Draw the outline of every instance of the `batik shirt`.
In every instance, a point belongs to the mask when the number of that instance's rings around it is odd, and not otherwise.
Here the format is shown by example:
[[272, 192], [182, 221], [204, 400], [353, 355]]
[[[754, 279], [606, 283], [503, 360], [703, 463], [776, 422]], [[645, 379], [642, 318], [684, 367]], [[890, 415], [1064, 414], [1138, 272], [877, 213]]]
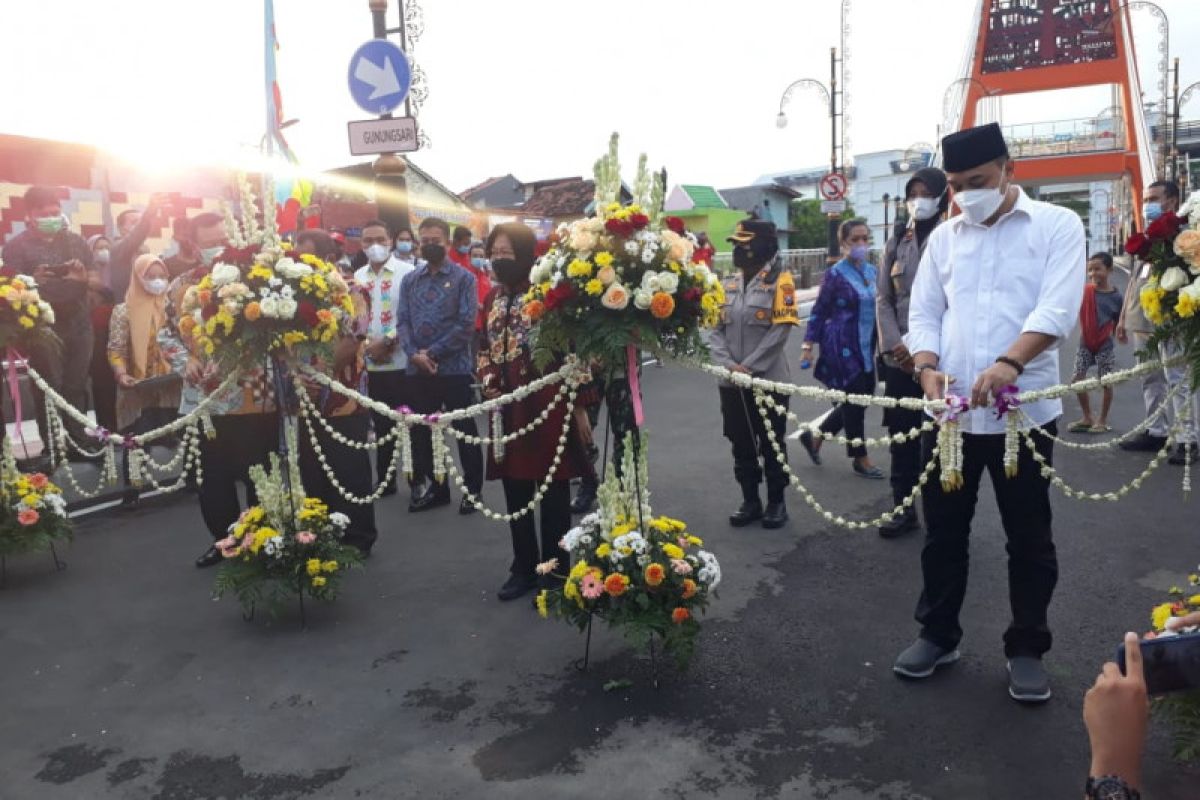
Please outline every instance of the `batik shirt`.
[[[468, 271], [447, 259], [435, 273], [425, 264], [403, 277], [399, 307], [398, 331], [403, 349], [409, 359], [424, 349], [437, 362], [437, 375], [471, 375], [473, 370], [468, 346], [473, 335], [478, 307], [475, 279]], [[416, 369], [410, 362], [407, 373], [416, 375]]]

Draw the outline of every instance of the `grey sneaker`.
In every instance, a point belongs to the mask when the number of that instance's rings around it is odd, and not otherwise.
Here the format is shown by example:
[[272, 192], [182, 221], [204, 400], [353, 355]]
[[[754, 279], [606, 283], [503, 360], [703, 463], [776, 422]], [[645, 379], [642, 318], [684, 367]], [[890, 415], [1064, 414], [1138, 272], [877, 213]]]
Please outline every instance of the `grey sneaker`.
[[893, 672], [907, 678], [920, 679], [930, 677], [939, 666], [951, 664], [959, 660], [960, 654], [957, 649], [947, 650], [923, 638], [919, 638], [898, 656], [893, 666]]
[[1016, 701], [1026, 703], [1041, 703], [1047, 701], [1052, 695], [1048, 676], [1039, 657], [1019, 656], [1008, 660], [1009, 684], [1009, 694]]

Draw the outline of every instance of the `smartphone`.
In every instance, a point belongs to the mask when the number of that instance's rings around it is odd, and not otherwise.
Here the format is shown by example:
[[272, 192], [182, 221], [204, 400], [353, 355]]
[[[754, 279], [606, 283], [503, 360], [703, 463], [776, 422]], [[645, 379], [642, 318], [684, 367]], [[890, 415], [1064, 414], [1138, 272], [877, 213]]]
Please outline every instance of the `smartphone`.
[[53, 265], [48, 267], [47, 271], [52, 275], [59, 278], [65, 278], [69, 273], [72, 265], [64, 263], [65, 264]]
[[[1189, 690], [1200, 689], [1200, 632], [1140, 641], [1144, 674], [1148, 693], [1152, 695]], [[1123, 675], [1126, 671], [1125, 652], [1123, 644], [1118, 649], [1116, 661]]]

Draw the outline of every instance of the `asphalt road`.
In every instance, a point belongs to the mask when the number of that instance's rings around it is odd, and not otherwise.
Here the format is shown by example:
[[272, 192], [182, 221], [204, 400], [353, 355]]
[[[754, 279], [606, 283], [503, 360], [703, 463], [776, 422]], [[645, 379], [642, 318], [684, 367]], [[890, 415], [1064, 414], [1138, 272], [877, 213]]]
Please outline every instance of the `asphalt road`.
[[[917, 631], [910, 617], [919, 587], [919, 535], [897, 541], [827, 527], [792, 494], [789, 528], [731, 530], [724, 518], [738, 500], [712, 380], [671, 366], [644, 373], [655, 510], [687, 519], [723, 561], [724, 584], [705, 621], [698, 657], [687, 674], [666, 670], [659, 690], [651, 687], [649, 661], [607, 629], [595, 634], [590, 671], [576, 671], [584, 640], [573, 628], [538, 619], [529, 603], [495, 600], [511, 555], [507, 530], [480, 517], [461, 518], [450, 508], [412, 517], [399, 497], [380, 503], [381, 539], [366, 569], [348, 580], [341, 601], [311, 611], [306, 632], [293, 616], [244, 623], [234, 600], [211, 601], [212, 573], [190, 564], [206, 543], [193, 495], [151, 502], [136, 512], [83, 519], [61, 574], [43, 557], [12, 561], [0, 602], [0, 796], [5, 800], [83, 798], [227, 799], [238, 798], [567, 798], [622, 797], [899, 799], [934, 798], [1079, 798], [1089, 762], [1081, 697], [1125, 630], [1146, 628], [1150, 606], [1199, 559], [1194, 508], [1181, 499], [1179, 468], [1167, 467], [1119, 506], [1054, 499], [1062, 575], [1051, 614], [1056, 644], [1048, 659], [1056, 696], [1042, 708], [1019, 707], [1006, 695], [1001, 635], [1008, 618], [1003, 538], [993, 500], [984, 493], [977, 516], [962, 662], [921, 684], [900, 682], [890, 672], [891, 661]], [[833, 447], [817, 469], [793, 445], [791, 462], [827, 506], [862, 519], [885, 507], [886, 484], [857, 479]], [[1200, 770], [1171, 762], [1162, 723], [1155, 723], [1146, 762], [1144, 796], [1154, 800], [1200, 798]], [[1136, 474], [1147, 459], [1130, 453], [1058, 453], [1061, 469], [1075, 484], [1108, 489]], [[1140, 391], [1120, 390], [1112, 423], [1124, 431], [1140, 418]], [[620, 678], [633, 685], [606, 693], [604, 683]], [[498, 506], [501, 493], [490, 484], [485, 496]]]

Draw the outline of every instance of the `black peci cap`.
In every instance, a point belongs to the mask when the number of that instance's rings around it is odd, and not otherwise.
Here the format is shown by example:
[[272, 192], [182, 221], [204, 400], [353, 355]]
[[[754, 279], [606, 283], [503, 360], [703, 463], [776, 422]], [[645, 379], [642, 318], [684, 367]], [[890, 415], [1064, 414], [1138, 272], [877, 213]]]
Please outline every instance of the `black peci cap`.
[[960, 172], [972, 169], [1009, 154], [1000, 126], [996, 122], [952, 133], [942, 139], [942, 151], [943, 167], [946, 172]]

